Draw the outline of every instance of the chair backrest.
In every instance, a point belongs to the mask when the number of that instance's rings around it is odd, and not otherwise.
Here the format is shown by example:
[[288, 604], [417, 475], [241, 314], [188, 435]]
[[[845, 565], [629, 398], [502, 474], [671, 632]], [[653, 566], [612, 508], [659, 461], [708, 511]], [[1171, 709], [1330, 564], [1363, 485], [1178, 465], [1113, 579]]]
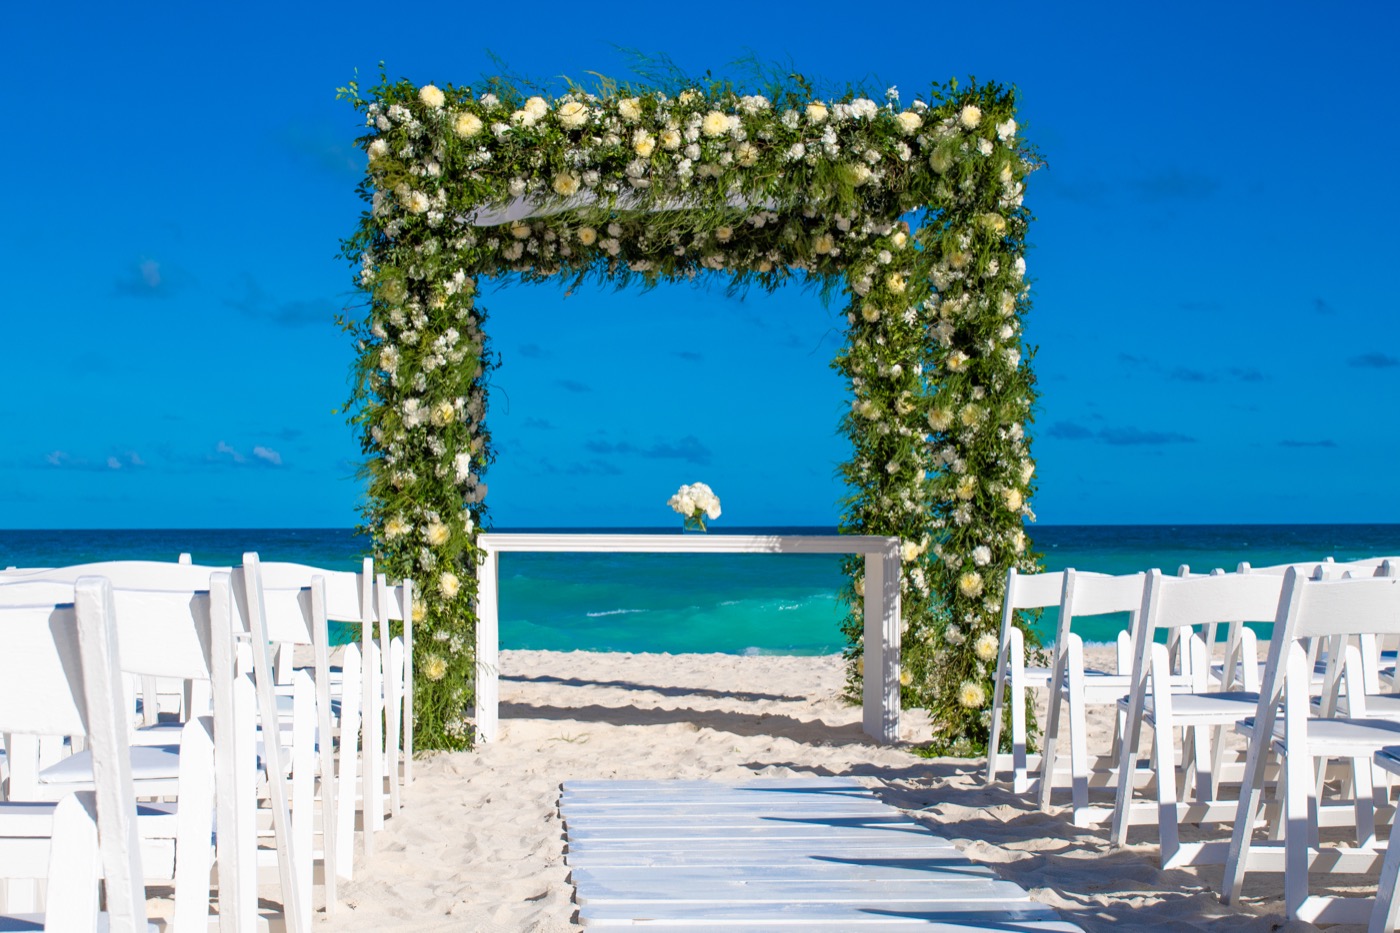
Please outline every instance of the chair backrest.
[[81, 577], [73, 584], [70, 602], [28, 606], [0, 605], [0, 631], [4, 631], [4, 648], [0, 652], [0, 732], [34, 735], [86, 735], [92, 753], [99, 842], [110, 930], [145, 930], [145, 894], [130, 763], [126, 747], [117, 633], [111, 586], [101, 578]]
[[1156, 629], [1238, 622], [1271, 622], [1276, 619], [1284, 583], [1283, 576], [1264, 573], [1196, 575], [1185, 577], [1164, 575], [1158, 570], [1151, 570], [1144, 593], [1141, 614], [1148, 632]]
[[1065, 570], [1066, 577], [1061, 605], [1061, 627], [1067, 634], [1073, 618], [1122, 612], [1130, 612], [1135, 618], [1141, 607], [1146, 574], [1142, 572], [1124, 575], [1111, 575]]
[[216, 570], [228, 570], [228, 567], [214, 567], [153, 561], [107, 561], [53, 568], [21, 570], [0, 574], [0, 583], [36, 581], [60, 581], [72, 583], [82, 576], [99, 576], [107, 578], [118, 588], [154, 589], [208, 589], [209, 574]]
[[1277, 641], [1290, 641], [1306, 638], [1400, 633], [1400, 577], [1393, 576], [1308, 580], [1294, 570], [1285, 576], [1285, 599], [1280, 605], [1280, 617], [1276, 625]]
[[1059, 605], [1063, 594], [1065, 571], [1057, 571], [1028, 574], [1022, 574], [1012, 567], [1008, 572], [1004, 603], [1004, 611], [1054, 607]]
[[261, 563], [262, 582], [265, 590], [308, 587], [313, 577], [320, 576], [325, 580], [326, 614], [329, 621], [360, 623], [374, 619], [372, 591], [373, 561], [365, 557], [361, 572], [336, 571], [298, 563], [268, 561]]

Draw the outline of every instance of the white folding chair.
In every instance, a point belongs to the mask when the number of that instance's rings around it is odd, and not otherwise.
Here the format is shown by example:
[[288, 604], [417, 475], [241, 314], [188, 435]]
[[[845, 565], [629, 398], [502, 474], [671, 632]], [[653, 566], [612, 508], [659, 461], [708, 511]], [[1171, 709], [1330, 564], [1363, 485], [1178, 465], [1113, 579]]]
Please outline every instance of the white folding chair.
[[[235, 737], [256, 727], [249, 710], [236, 713], [232, 641], [236, 635], [228, 612], [215, 612], [209, 569], [152, 562], [117, 562], [83, 565], [82, 570], [100, 568], [114, 583], [112, 589], [123, 652], [120, 660], [123, 672], [149, 682], [160, 679], [205, 685], [215, 703], [224, 704], [225, 732]], [[183, 722], [127, 731], [131, 765], [138, 797], [153, 798], [138, 810], [150, 879], [174, 879], [176, 927], [191, 928], [209, 922], [210, 869], [215, 858], [210, 843], [215, 834], [216, 771], [233, 765], [216, 762], [215, 737], [220, 727], [206, 702]], [[50, 764], [31, 751], [10, 762], [10, 786], [36, 799], [53, 799], [90, 785], [93, 779], [90, 753], [82, 750]], [[0, 583], [0, 602], [13, 602], [16, 594], [62, 584], [79, 572], [79, 568], [56, 568], [18, 582]], [[239, 917], [220, 886], [220, 916]], [[220, 865], [220, 876], [239, 870], [230, 860]], [[253, 902], [243, 908], [250, 913], [256, 911], [256, 891]], [[232, 846], [222, 846], [219, 855], [236, 851]], [[129, 712], [130, 702], [116, 708]]]
[[[1315, 718], [1311, 695], [1314, 672], [1302, 639], [1329, 640], [1335, 645], [1354, 636], [1400, 634], [1400, 577], [1383, 577], [1307, 580], [1294, 568], [1286, 573], [1283, 596], [1270, 645], [1268, 664], [1253, 719], [1240, 726], [1250, 737], [1243, 783], [1222, 885], [1222, 900], [1236, 903], [1249, 870], [1283, 871], [1287, 917], [1316, 923], [1365, 922], [1368, 906], [1356, 900], [1309, 896], [1309, 865], [1345, 873], [1370, 871], [1382, 860], [1374, 835], [1376, 802], [1372, 794], [1372, 761], [1377, 750], [1400, 742], [1400, 722], [1352, 717]], [[1358, 846], [1317, 846], [1322, 804], [1316, 762], [1334, 760], [1348, 762]], [[1264, 765], [1271, 756], [1282, 759], [1282, 845], [1254, 840], [1264, 787]], [[1348, 704], [1364, 703], [1359, 649], [1353, 644], [1333, 654], [1333, 665], [1345, 663]], [[1328, 674], [1332, 696], [1324, 696], [1323, 715], [1333, 711], [1342, 677]]]
[[[89, 748], [95, 777], [93, 789], [66, 796], [56, 804], [8, 801], [0, 804], [0, 875], [38, 877], [47, 880], [46, 907], [43, 916], [0, 916], [0, 928], [63, 931], [107, 929], [113, 933], [146, 933], [148, 928], [140, 842], [137, 832], [136, 808], [122, 714], [124, 701], [111, 590], [104, 579], [83, 577], [71, 588], [68, 603], [31, 606], [0, 605], [0, 629], [5, 635], [0, 656], [0, 734], [83, 736]], [[99, 878], [105, 893], [105, 916], [99, 916]]]
[[[1167, 646], [1153, 639], [1158, 631], [1190, 632], [1198, 627], [1209, 636], [1219, 624], [1273, 621], [1277, 616], [1284, 578], [1265, 574], [1223, 574], [1169, 577], [1150, 570], [1135, 638], [1131, 692], [1118, 702], [1126, 720], [1119, 761], [1119, 779], [1111, 838], [1116, 847], [1126, 844], [1129, 826], [1157, 822], [1162, 867], [1223, 862], [1225, 843], [1180, 843], [1178, 829], [1181, 823], [1221, 822], [1234, 818], [1236, 803], [1216, 800], [1224, 765], [1224, 729], [1252, 713], [1258, 702], [1258, 692], [1210, 690], [1206, 645], [1194, 632], [1180, 639], [1183, 657], [1194, 657], [1186, 685], [1172, 666]], [[1156, 802], [1135, 802], [1133, 796], [1135, 782], [1121, 779], [1137, 767], [1144, 724], [1153, 729], [1153, 752], [1150, 762], [1156, 788]], [[1192, 753], [1183, 748], [1178, 771], [1177, 730], [1194, 739]], [[1187, 783], [1194, 773], [1196, 791], [1192, 794]]]
[[[1146, 573], [1114, 576], [1066, 570], [1059, 620], [1040, 775], [1039, 800], [1041, 810], [1049, 811], [1058, 775], [1066, 773], [1059, 767], [1057, 743], [1061, 734], [1067, 730], [1070, 747], [1069, 779], [1073, 823], [1078, 826], [1090, 825], [1112, 816], [1106, 807], [1091, 807], [1088, 798], [1088, 787], [1112, 786], [1116, 773], [1119, 732], [1115, 730], [1113, 750], [1091, 762], [1087, 745], [1087, 707], [1091, 705], [1113, 705], [1130, 690], [1131, 640], [1141, 605]], [[1071, 628], [1075, 619], [1115, 613], [1129, 614], [1129, 628], [1118, 635], [1118, 673], [1111, 673], [1084, 668], [1082, 637]]]
[[[1033, 574], [1022, 574], [1012, 567], [1008, 572], [1004, 599], [988, 752], [987, 783], [995, 783], [1000, 770], [1009, 769], [1013, 776], [1013, 791], [1024, 794], [1030, 787], [1028, 769], [1036, 766], [1028, 756], [1027, 713], [1031, 690], [1047, 690], [1051, 680], [1051, 668], [1026, 667], [1024, 633], [1016, 623], [1017, 611], [1059, 606], [1063, 596], [1065, 573], [1061, 571]], [[1012, 750], [1009, 754], [999, 751], [1005, 711], [1010, 708]]]

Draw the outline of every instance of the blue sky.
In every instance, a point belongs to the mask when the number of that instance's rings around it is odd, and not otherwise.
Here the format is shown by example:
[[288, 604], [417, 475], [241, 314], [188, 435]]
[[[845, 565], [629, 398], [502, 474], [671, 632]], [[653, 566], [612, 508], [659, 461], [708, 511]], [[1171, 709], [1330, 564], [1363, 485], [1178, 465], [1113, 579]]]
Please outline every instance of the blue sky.
[[[627, 47], [668, 55], [687, 71], [729, 73], [744, 55], [787, 62], [812, 77], [899, 87], [907, 100], [936, 80], [974, 75], [1019, 87], [1022, 125], [1049, 163], [1028, 180], [1035, 303], [1027, 327], [1043, 392], [1033, 433], [1042, 489], [1034, 505], [1042, 523], [1399, 522], [1400, 311], [1393, 287], [1400, 199], [1388, 169], [1399, 144], [1395, 6], [1381, 3], [978, 4], [659, 4], [644, 14], [590, 5], [154, 4], [18, 5], [7, 14], [4, 73], [12, 102], [0, 155], [7, 187], [0, 325], [9, 369], [0, 401], [0, 528], [346, 526], [356, 521], [358, 447], [341, 414], [353, 349], [332, 318], [358, 300], [336, 247], [359, 213], [357, 118], [333, 93], [356, 72], [370, 84], [379, 63], [418, 82], [469, 83], [494, 67], [488, 52], [534, 80], [628, 74]], [[518, 286], [488, 291], [489, 330], [500, 355], [489, 418], [500, 450], [488, 499], [496, 526], [670, 524], [664, 501], [681, 482], [708, 481], [723, 498], [726, 525], [835, 523], [843, 385], [828, 365], [840, 337], [840, 311], [801, 291], [735, 298], [686, 286], [639, 292]]]

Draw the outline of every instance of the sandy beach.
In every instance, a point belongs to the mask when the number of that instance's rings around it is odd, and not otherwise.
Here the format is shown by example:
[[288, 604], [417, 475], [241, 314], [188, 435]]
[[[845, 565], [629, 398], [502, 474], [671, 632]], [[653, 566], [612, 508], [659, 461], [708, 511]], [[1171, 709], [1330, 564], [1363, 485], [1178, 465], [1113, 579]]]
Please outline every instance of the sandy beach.
[[[1161, 872], [1155, 846], [1144, 842], [1116, 852], [1107, 846], [1107, 828], [1076, 829], [1058, 815], [1045, 815], [1006, 786], [986, 787], [981, 761], [918, 758], [904, 747], [874, 745], [859, 730], [860, 710], [839, 698], [842, 681], [839, 657], [747, 657], [727, 655], [653, 655], [504, 651], [502, 655], [502, 739], [471, 753], [429, 754], [418, 762], [401, 817], [390, 820], [373, 859], [357, 858], [356, 881], [344, 886], [340, 911], [321, 925], [336, 930], [576, 931], [556, 805], [560, 783], [574, 778], [706, 778], [737, 781], [755, 777], [850, 775], [860, 777], [884, 801], [916, 817], [1087, 931], [1130, 924], [1155, 929], [1244, 930], [1313, 929], [1282, 920], [1281, 876], [1251, 875], [1242, 907], [1224, 907], [1217, 898], [1220, 867]], [[916, 713], [905, 713], [904, 738], [913, 744], [927, 738], [927, 723]], [[1091, 662], [1109, 663], [1110, 649], [1091, 649]], [[1101, 713], [1095, 726], [1106, 741], [1109, 720]]]

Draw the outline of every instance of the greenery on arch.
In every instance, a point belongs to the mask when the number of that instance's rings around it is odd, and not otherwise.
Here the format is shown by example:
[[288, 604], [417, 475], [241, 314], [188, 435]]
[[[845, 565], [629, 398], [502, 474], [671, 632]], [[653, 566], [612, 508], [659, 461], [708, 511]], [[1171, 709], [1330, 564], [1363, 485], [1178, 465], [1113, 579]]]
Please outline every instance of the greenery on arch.
[[[839, 426], [852, 443], [842, 531], [900, 537], [902, 545], [904, 703], [929, 709], [945, 749], [985, 747], [1002, 589], [1007, 569], [1037, 566], [1024, 532], [1035, 471], [1026, 434], [1036, 393], [1020, 327], [1026, 310], [1024, 181], [1034, 157], [1017, 132], [1012, 91], [994, 84], [939, 85], [906, 105], [892, 88], [879, 101], [857, 90], [822, 98], [800, 76], [746, 95], [726, 82], [675, 79], [663, 87], [573, 87], [559, 97], [531, 95], [495, 78], [477, 87], [381, 80], [377, 87], [340, 89], [365, 118], [366, 208], [343, 249], [368, 300], [363, 319], [349, 324], [359, 346], [351, 410], [367, 458], [368, 495], [362, 516], [386, 571], [415, 579], [422, 595], [415, 662], [417, 735], [424, 748], [469, 746], [478, 533], [487, 520], [485, 474], [494, 457], [485, 417], [492, 360], [477, 288], [479, 279], [601, 278], [622, 284], [725, 275], [733, 288], [813, 282], [847, 303], [847, 342], [833, 363], [850, 384], [853, 405]], [[848, 684], [858, 692], [863, 589], [858, 560], [848, 564]]]

